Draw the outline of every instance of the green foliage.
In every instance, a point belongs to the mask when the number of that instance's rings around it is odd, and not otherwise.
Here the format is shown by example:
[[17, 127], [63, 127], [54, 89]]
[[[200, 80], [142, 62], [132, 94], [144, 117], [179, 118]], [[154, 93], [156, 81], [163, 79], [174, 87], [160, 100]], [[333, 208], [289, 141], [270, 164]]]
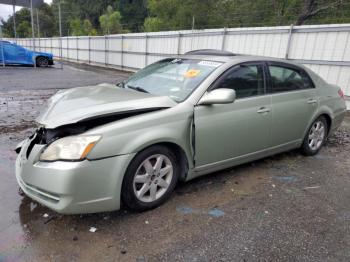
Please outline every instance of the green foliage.
[[83, 21], [82, 21], [78, 18], [74, 18], [76, 19], [72, 19], [69, 23], [70, 31], [71, 29], [70, 34], [74, 36], [82, 36], [86, 35], [91, 36], [97, 35], [97, 33], [96, 29], [93, 28], [91, 22], [87, 19], [86, 19]]
[[155, 17], [147, 17], [145, 20], [144, 25], [144, 29], [146, 32], [150, 32], [163, 31], [165, 30], [170, 27], [167, 24], [165, 20], [164, 22], [161, 18]]
[[108, 6], [107, 9], [106, 13], [99, 18], [101, 28], [103, 33], [106, 34], [113, 34], [122, 33], [122, 27], [120, 22], [121, 18], [121, 16], [119, 12], [113, 10], [112, 6]]
[[17, 36], [20, 37], [32, 37], [31, 24], [27, 21], [22, 21], [18, 24], [17, 29]]
[[193, 20], [195, 21], [194, 25], [195, 29], [226, 27], [266, 26], [287, 25], [298, 22], [308, 10], [308, 6], [312, 3], [313, 9], [302, 20], [302, 24], [343, 23], [350, 22], [350, 4], [348, 1], [334, 0], [252, 0], [186, 0], [181, 1], [171, 0], [148, 0], [148, 7], [150, 16], [145, 19], [144, 27], [146, 31], [176, 30], [181, 29], [191, 29]]
[[147, 5], [145, 0], [120, 0], [119, 3], [119, 9], [122, 17], [121, 21], [123, 25], [123, 28], [125, 28], [133, 32], [139, 32], [143, 30], [143, 25], [144, 21], [147, 16]]
[[[61, 0], [62, 28], [63, 35], [84, 35], [109, 34], [146, 31], [158, 31], [191, 29], [194, 24], [194, 29], [232, 27], [267, 26], [297, 24], [350, 23], [350, 0], [102, 0]], [[58, 36], [58, 0], [53, 0], [51, 5], [45, 4], [39, 8], [40, 32], [41, 37]], [[31, 37], [31, 19], [29, 9], [24, 8], [16, 12], [17, 36], [22, 37]], [[12, 16], [6, 21], [2, 21], [4, 36], [9, 37], [14, 37]], [[35, 35], [38, 36], [35, 10], [34, 15], [34, 27]]]

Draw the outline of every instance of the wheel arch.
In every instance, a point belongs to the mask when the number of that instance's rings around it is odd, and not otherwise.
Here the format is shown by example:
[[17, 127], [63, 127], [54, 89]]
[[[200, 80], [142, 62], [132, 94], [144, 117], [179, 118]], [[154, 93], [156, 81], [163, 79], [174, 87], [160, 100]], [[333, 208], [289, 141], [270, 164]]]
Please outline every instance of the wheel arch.
[[175, 153], [176, 156], [178, 161], [179, 161], [180, 167], [181, 172], [179, 178], [180, 181], [184, 181], [186, 180], [189, 169], [189, 163], [190, 163], [187, 155], [184, 149], [178, 144], [172, 141], [156, 141], [158, 142], [151, 143], [146, 146], [142, 147], [138, 149], [138, 153], [135, 156], [140, 152], [154, 146], [162, 146], [166, 147]]
[[322, 114], [318, 116], [320, 117], [322, 116], [326, 119], [327, 123], [327, 137], [329, 134], [331, 129], [332, 123], [332, 119], [329, 114], [325, 113]]
[[48, 60], [49, 63], [50, 59], [50, 58], [44, 55], [38, 55], [36, 56], [35, 57], [35, 63], [37, 64], [38, 63], [38, 59], [40, 58], [44, 58]]
[[314, 114], [314, 115], [306, 128], [305, 132], [304, 130], [303, 138], [305, 137], [310, 127], [314, 121], [318, 118], [322, 116], [324, 116], [327, 122], [328, 128], [327, 133], [327, 137], [330, 133], [330, 131], [332, 127], [333, 117], [333, 115], [330, 109], [325, 107], [326, 108], [323, 108]]

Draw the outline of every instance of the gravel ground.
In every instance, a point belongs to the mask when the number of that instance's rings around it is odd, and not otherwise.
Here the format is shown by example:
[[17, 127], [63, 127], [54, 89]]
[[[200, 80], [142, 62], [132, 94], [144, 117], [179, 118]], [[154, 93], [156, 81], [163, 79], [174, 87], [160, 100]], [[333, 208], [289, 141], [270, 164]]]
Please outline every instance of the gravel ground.
[[[0, 91], [0, 261], [262, 261], [350, 261], [350, 130], [350, 116], [347, 116], [340, 130], [330, 137], [326, 145], [319, 154], [313, 157], [304, 157], [296, 151], [292, 151], [219, 172], [179, 185], [169, 201], [159, 208], [143, 213], [133, 213], [125, 210], [99, 214], [66, 216], [58, 214], [24, 197], [18, 196], [14, 173], [15, 154], [13, 150], [17, 142], [28, 136], [33, 130], [33, 120], [45, 100], [57, 90], [29, 90]], [[91, 228], [96, 228], [96, 232], [90, 232]]]

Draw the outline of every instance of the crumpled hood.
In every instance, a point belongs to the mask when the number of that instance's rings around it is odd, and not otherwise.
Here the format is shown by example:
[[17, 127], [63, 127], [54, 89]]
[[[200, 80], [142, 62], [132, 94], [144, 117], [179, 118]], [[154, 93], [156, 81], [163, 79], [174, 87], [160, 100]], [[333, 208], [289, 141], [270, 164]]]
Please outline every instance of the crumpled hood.
[[87, 119], [102, 116], [145, 109], [160, 108], [167, 108], [175, 106], [177, 104], [167, 96], [157, 96], [150, 94], [127, 89], [120, 88], [113, 85], [97, 85], [99, 86], [80, 87], [62, 91], [60, 91], [50, 98], [46, 106], [37, 119], [36, 119], [38, 123], [43, 125], [47, 128], [55, 128], [59, 126], [76, 123]]

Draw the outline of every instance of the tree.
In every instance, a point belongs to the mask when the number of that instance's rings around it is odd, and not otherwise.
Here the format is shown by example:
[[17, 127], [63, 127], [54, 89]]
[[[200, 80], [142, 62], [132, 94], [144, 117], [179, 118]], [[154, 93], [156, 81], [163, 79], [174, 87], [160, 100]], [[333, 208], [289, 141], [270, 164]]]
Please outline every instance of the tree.
[[119, 0], [119, 9], [122, 17], [121, 21], [123, 25], [123, 28], [125, 28], [129, 30], [134, 32], [138, 32], [143, 30], [143, 24], [147, 15], [148, 11], [147, 10], [147, 1], [145, 0]]
[[97, 30], [94, 28], [93, 27], [90, 21], [91, 20], [85, 19], [83, 22], [83, 27], [85, 34], [85, 35], [92, 36], [96, 36], [97, 34]]
[[296, 21], [296, 25], [301, 25], [305, 23], [305, 21], [315, 16], [320, 13], [320, 12], [329, 10], [338, 7], [343, 4], [343, 0], [332, 1], [328, 1], [308, 0], [304, 0], [303, 6], [301, 11]]
[[[22, 9], [16, 12], [16, 23], [17, 29], [16, 29], [18, 38], [19, 37], [31, 37], [32, 34], [31, 29], [31, 25], [30, 21], [31, 21], [30, 13], [29, 9], [25, 8]], [[12, 16], [6, 21], [8, 22], [3, 22], [3, 27], [4, 35], [7, 37], [14, 37], [13, 22], [13, 16]]]
[[170, 0], [149, 0], [148, 3], [150, 18], [146, 18], [145, 23], [145, 29], [149, 31], [152, 27], [152, 31], [163, 30], [192, 29], [193, 17], [195, 20], [195, 28], [215, 27], [219, 27], [225, 24], [225, 19], [228, 15], [228, 11], [225, 6], [232, 5], [232, 1], [222, 0], [201, 0], [203, 1], [191, 0], [176, 1]]
[[82, 22], [79, 18], [75, 18], [75, 19], [70, 20], [69, 24], [70, 30], [70, 34], [74, 36], [82, 36], [87, 35], [92, 36], [97, 35], [97, 33], [96, 29], [93, 28], [91, 22], [87, 19], [86, 19], [83, 21]]
[[108, 6], [107, 9], [106, 13], [99, 18], [101, 28], [103, 33], [106, 34], [113, 34], [122, 33], [122, 26], [120, 22], [121, 18], [121, 16], [119, 12], [113, 10], [112, 6]]

